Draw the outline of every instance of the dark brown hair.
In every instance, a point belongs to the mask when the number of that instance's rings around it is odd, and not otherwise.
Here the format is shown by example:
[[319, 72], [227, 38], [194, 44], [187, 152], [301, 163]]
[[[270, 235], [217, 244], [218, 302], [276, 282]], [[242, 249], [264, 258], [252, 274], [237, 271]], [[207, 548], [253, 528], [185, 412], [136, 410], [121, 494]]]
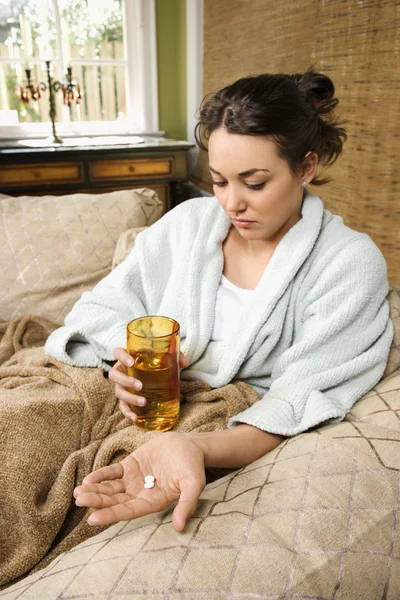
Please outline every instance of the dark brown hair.
[[[276, 143], [280, 156], [285, 159], [294, 172], [302, 164], [307, 153], [314, 152], [318, 155], [320, 164], [330, 166], [341, 154], [343, 144], [347, 136], [333, 112], [339, 100], [334, 97], [334, 84], [330, 78], [309, 68], [304, 74], [267, 74], [245, 77], [218, 91], [205, 97], [200, 108], [199, 119], [195, 129], [196, 141], [203, 150], [207, 150], [206, 143], [213, 130], [223, 127], [232, 133], [272, 137]], [[330, 180], [315, 177], [311, 183], [320, 185]]]

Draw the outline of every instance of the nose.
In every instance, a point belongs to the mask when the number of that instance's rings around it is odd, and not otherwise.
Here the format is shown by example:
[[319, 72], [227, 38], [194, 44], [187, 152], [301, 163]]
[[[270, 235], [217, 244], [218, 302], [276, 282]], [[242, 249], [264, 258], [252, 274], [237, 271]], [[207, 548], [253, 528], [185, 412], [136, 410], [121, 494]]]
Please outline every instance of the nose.
[[226, 201], [225, 208], [228, 213], [234, 213], [241, 212], [246, 209], [246, 203], [242, 195], [238, 189], [234, 185], [230, 185], [227, 190], [226, 197]]

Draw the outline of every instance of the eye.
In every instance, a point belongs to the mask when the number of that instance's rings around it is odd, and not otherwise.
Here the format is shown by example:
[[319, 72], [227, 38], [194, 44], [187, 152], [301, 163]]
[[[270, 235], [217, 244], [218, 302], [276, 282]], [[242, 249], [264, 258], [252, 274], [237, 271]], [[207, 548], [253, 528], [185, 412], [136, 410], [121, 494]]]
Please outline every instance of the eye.
[[212, 184], [215, 186], [221, 187], [225, 186], [227, 182], [221, 181], [212, 181]]
[[252, 190], [260, 190], [264, 188], [266, 182], [263, 182], [259, 184], [246, 184], [246, 188], [247, 187]]

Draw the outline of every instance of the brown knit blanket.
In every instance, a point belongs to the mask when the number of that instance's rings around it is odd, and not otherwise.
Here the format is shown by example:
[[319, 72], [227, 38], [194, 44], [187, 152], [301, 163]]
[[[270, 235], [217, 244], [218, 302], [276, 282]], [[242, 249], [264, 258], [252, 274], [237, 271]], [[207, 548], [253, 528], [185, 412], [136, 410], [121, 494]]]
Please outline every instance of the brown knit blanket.
[[[43, 346], [47, 337], [57, 326], [41, 317], [22, 316], [7, 324], [0, 325], [0, 586], [5, 587], [29, 572], [42, 568], [62, 552], [100, 532], [100, 528], [86, 525], [87, 509], [74, 506], [72, 491], [87, 474], [96, 469], [122, 459], [151, 437], [163, 434], [158, 432], [142, 432], [123, 417], [114, 394], [113, 385], [100, 369], [71, 367], [44, 355]], [[202, 432], [225, 428], [229, 418], [256, 402], [259, 396], [246, 384], [235, 382], [219, 389], [211, 389], [205, 382], [182, 382], [181, 418], [175, 430], [185, 432]]]

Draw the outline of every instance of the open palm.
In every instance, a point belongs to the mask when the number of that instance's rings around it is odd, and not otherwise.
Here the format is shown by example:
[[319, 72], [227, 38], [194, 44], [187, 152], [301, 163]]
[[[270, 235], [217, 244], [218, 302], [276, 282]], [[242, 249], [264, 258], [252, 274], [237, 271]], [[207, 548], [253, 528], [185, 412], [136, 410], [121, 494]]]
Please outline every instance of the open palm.
[[[153, 438], [119, 463], [101, 468], [84, 478], [82, 485], [73, 490], [77, 505], [89, 507], [97, 510], [87, 519], [90, 525], [104, 525], [136, 518], [168, 508], [173, 502], [178, 501], [173, 513], [172, 523], [175, 530], [182, 531], [188, 518], [194, 513], [198, 499], [205, 485], [204, 453], [197, 445], [182, 434], [169, 432]], [[155, 479], [155, 487], [148, 489], [143, 487], [145, 475], [153, 475]]]

